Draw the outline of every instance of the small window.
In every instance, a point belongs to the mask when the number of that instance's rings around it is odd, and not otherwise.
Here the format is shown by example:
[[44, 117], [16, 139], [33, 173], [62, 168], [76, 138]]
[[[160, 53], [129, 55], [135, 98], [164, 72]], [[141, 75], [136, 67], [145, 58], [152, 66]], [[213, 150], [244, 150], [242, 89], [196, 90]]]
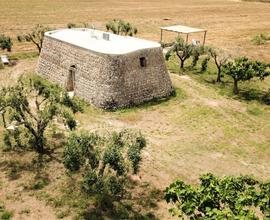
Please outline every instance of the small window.
[[146, 58], [144, 57], [140, 57], [140, 66], [142, 67], [146, 67]]
[[103, 39], [107, 41], [111, 40], [110, 39], [110, 35], [107, 33], [103, 33]]

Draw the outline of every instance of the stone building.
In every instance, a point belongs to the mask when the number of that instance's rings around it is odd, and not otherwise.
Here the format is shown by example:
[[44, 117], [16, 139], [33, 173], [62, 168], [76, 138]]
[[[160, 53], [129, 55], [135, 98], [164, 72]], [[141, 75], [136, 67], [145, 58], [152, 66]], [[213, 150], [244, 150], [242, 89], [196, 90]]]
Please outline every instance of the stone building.
[[96, 106], [105, 109], [131, 106], [157, 98], [169, 96], [172, 90], [172, 84], [165, 65], [162, 49], [158, 43], [132, 37], [116, 35], [109, 33], [91, 29], [64, 29], [54, 31], [46, 32], [45, 35], [37, 69], [38, 74], [54, 82], [58, 83], [69, 91], [74, 91], [74, 94], [82, 98]]

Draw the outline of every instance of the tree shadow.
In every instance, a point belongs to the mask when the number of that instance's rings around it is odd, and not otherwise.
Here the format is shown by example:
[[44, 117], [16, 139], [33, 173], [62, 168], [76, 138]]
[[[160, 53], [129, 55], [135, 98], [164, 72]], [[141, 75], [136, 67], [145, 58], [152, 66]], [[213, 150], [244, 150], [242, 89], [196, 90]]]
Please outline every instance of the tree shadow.
[[254, 101], [254, 100], [259, 102], [263, 104], [270, 105], [270, 90], [268, 91], [264, 91], [252, 88], [250, 89], [242, 89], [239, 93], [237, 97], [237, 99], [248, 101]]
[[26, 172], [33, 173], [36, 181], [47, 179], [45, 171], [46, 164], [53, 161], [60, 163], [62, 162], [61, 160], [55, 151], [62, 146], [59, 144], [50, 144], [51, 147], [46, 149], [43, 154], [39, 154], [29, 150], [25, 149], [26, 150], [18, 149], [11, 149], [5, 152], [5, 159], [0, 162], [0, 170], [5, 171], [6, 175], [9, 180], [16, 180], [20, 178], [22, 174]]
[[147, 183], [141, 184], [133, 184], [130, 189], [123, 198], [117, 201], [113, 200], [109, 197], [103, 196], [99, 202], [95, 205], [89, 206], [82, 214], [83, 219], [88, 220], [101, 220], [110, 219], [117, 220], [121, 219], [142, 220], [156, 220], [160, 219], [155, 215], [155, 212], [158, 208], [157, 202], [163, 199], [163, 193], [159, 190], [153, 187]]

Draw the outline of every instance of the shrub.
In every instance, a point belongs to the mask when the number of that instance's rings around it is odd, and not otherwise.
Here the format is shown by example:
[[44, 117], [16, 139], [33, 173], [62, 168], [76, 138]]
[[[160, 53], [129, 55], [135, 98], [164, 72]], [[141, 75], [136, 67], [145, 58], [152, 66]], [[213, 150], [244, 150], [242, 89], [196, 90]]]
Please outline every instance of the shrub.
[[208, 63], [210, 59], [211, 58], [208, 57], [204, 58], [201, 64], [201, 72], [205, 72], [207, 70], [208, 64]]
[[71, 29], [72, 28], [76, 28], [78, 26], [74, 23], [68, 23], [67, 26], [67, 28]]
[[75, 96], [71, 98], [67, 93], [63, 96], [62, 104], [70, 108], [73, 112], [73, 113], [82, 112], [83, 112], [83, 111], [85, 104], [82, 100]]
[[127, 35], [132, 36], [137, 34], [138, 33], [138, 29], [135, 26], [128, 22], [124, 21], [120, 19], [119, 20], [115, 19], [106, 23], [106, 27], [107, 31], [111, 31], [115, 34], [120, 35]]
[[217, 177], [210, 173], [200, 176], [200, 185], [196, 187], [191, 186], [180, 180], [176, 181], [166, 188], [165, 193], [165, 198], [168, 203], [170, 202], [176, 206], [169, 211], [174, 215], [180, 218], [184, 219], [188, 218], [193, 219], [259, 219], [257, 215], [259, 211], [258, 209], [255, 213], [254, 207], [257, 207], [262, 212], [258, 214], [265, 217], [263, 218], [267, 220], [270, 216], [269, 202], [270, 188], [270, 182], [262, 183], [249, 176], [243, 176], [233, 177], [229, 176], [221, 178]]
[[13, 44], [12, 39], [9, 37], [2, 34], [0, 36], [0, 47], [2, 50], [6, 50], [5, 49], [9, 52], [11, 52], [11, 51]]
[[254, 36], [251, 41], [252, 41], [252, 43], [256, 45], [260, 45], [265, 44], [269, 39], [270, 41], [270, 36], [269, 34], [265, 34], [261, 33], [261, 34]]
[[75, 172], [81, 170], [83, 179], [81, 182], [81, 190], [88, 195], [98, 195], [105, 194], [112, 197], [112, 198], [121, 197], [127, 182], [127, 175], [131, 169], [136, 174], [139, 170], [139, 165], [141, 161], [141, 151], [146, 145], [145, 138], [140, 134], [128, 132], [126, 129], [118, 133], [114, 132], [108, 137], [102, 137], [92, 133], [82, 133], [80, 134], [72, 133], [65, 144], [63, 158], [64, 166], [69, 170]]
[[10, 220], [13, 216], [13, 212], [11, 211], [4, 210], [1, 214], [0, 212], [1, 218], [1, 220]]

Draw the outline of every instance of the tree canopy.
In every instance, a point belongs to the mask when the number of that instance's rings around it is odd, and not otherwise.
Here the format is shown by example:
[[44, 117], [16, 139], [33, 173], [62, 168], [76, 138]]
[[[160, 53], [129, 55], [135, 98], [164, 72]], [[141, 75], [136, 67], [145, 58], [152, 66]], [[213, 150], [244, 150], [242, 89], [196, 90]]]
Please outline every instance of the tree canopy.
[[184, 39], [180, 37], [177, 37], [171, 48], [168, 51], [165, 56], [166, 61], [167, 60], [175, 53], [180, 60], [180, 69], [182, 69], [183, 71], [184, 66], [184, 62], [194, 54], [196, 62], [197, 64], [197, 60], [196, 60], [199, 56], [199, 54], [200, 50], [196, 48], [197, 47], [184, 41]]
[[[7, 132], [5, 138], [5, 143], [11, 145], [12, 143], [12, 136], [15, 140], [16, 144], [12, 147], [19, 147], [30, 148], [39, 153], [44, 153], [46, 140], [45, 137], [45, 132], [48, 126], [53, 123], [53, 119], [61, 118], [66, 126], [70, 129], [74, 129], [76, 126], [76, 122], [73, 116], [74, 113], [78, 111], [82, 111], [82, 106], [80, 101], [76, 98], [70, 98], [65, 91], [64, 91], [58, 86], [50, 83], [37, 76], [31, 76], [33, 77], [20, 78], [16, 85], [2, 88], [0, 92], [0, 108], [5, 128], [7, 128]], [[21, 135], [24, 135], [28, 142], [23, 146], [15, 139]], [[10, 125], [14, 132], [10, 132], [8, 128]]]
[[218, 219], [259, 219], [259, 215], [264, 217], [266, 219], [270, 218], [270, 181], [266, 182], [260, 182], [249, 176], [237, 176], [239, 177], [228, 176], [221, 178], [217, 177], [210, 173], [200, 176], [200, 184], [197, 188], [178, 180], [165, 189], [165, 198], [168, 203], [172, 203], [175, 207], [169, 210], [174, 215], [182, 218], [187, 217], [191, 219], [207, 219], [211, 220]]
[[98, 135], [94, 133], [79, 133], [81, 134], [72, 133], [67, 140], [64, 149], [63, 158], [63, 162], [66, 168], [73, 173], [81, 171], [83, 178], [81, 183], [82, 191], [89, 195], [102, 194], [108, 195], [114, 197], [121, 197], [127, 181], [127, 174], [131, 173], [135, 174], [138, 173], [141, 160], [141, 151], [146, 145], [145, 138], [140, 134], [130, 132], [126, 130], [124, 130], [118, 133], [114, 132], [108, 137]]
[[245, 57], [240, 57], [235, 59], [224, 64], [223, 72], [228, 75], [232, 77], [234, 81], [234, 85], [233, 90], [234, 94], [238, 94], [239, 93], [238, 82], [241, 81], [246, 81], [251, 79], [254, 77], [258, 77], [261, 79], [263, 79], [270, 74], [269, 68], [269, 64], [264, 63], [259, 61], [252, 61]]
[[32, 30], [28, 32], [21, 35], [17, 36], [18, 41], [20, 42], [24, 41], [31, 42], [37, 47], [39, 53], [41, 52], [44, 36], [45, 32], [50, 31], [50, 28], [46, 26], [40, 25], [42, 24], [37, 24]]
[[217, 77], [216, 82], [221, 82], [221, 78], [223, 77], [222, 72], [224, 66], [230, 57], [225, 51], [214, 47], [207, 47], [206, 50], [207, 52], [214, 61], [215, 64], [217, 68]]

